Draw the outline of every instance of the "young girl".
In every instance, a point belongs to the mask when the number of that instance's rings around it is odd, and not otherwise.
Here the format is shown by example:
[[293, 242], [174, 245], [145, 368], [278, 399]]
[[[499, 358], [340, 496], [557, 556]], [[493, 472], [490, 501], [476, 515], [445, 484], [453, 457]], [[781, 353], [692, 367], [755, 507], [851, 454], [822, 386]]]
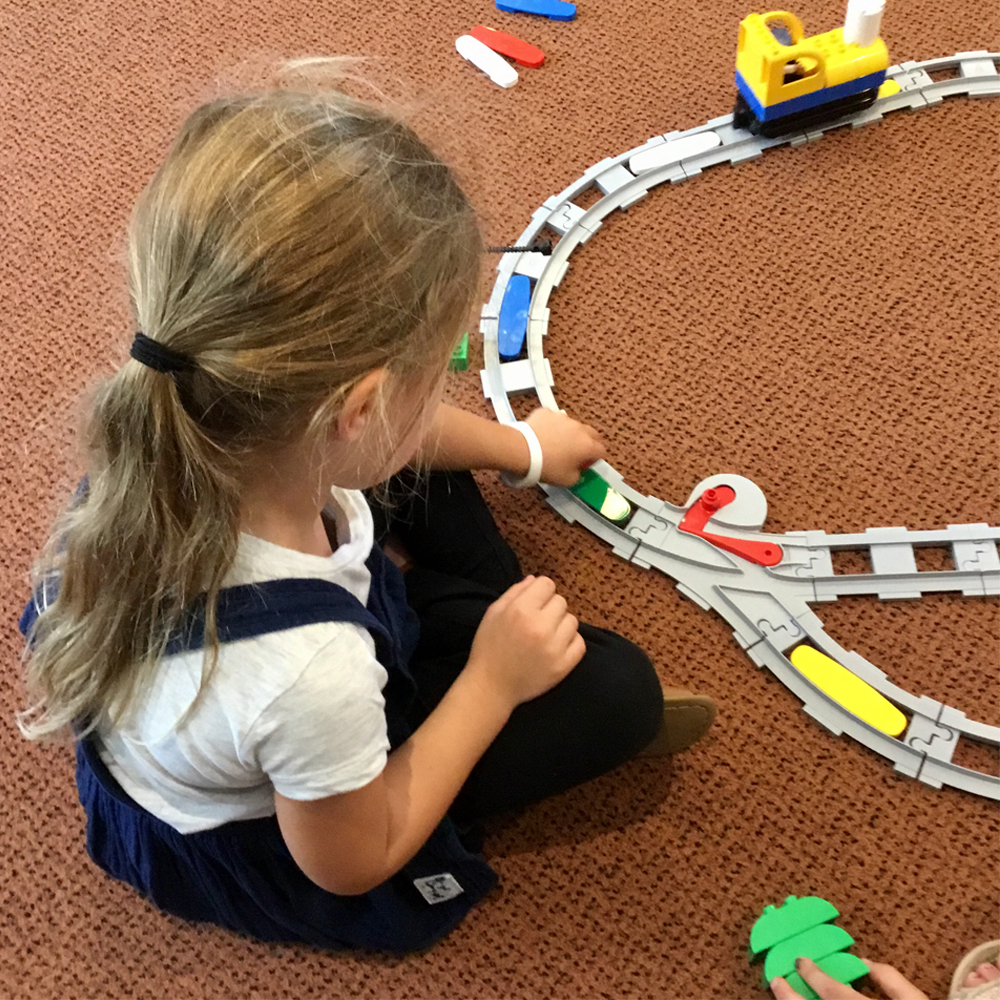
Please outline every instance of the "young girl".
[[[605, 452], [598, 433], [562, 414], [539, 409], [516, 429], [484, 420], [440, 402], [447, 361], [476, 294], [482, 247], [475, 215], [451, 173], [403, 123], [339, 91], [311, 89], [219, 99], [195, 111], [137, 203], [129, 229], [128, 282], [138, 328], [128, 361], [95, 389], [84, 434], [88, 475], [57, 522], [32, 575], [35, 594], [23, 616], [31, 707], [19, 720], [27, 737], [47, 739], [72, 726], [77, 740], [77, 785], [87, 816], [87, 848], [95, 862], [169, 912], [270, 940], [408, 951], [426, 947], [449, 931], [495, 883], [495, 873], [459, 836], [460, 825], [561, 792], [641, 753], [673, 753], [694, 743], [711, 724], [715, 708], [707, 697], [661, 689], [649, 659], [626, 639], [576, 621], [548, 578], [522, 575], [466, 469], [490, 468], [566, 486]], [[360, 493], [408, 467], [456, 471], [396, 477], [407, 499]], [[404, 578], [377, 541], [410, 569]]]

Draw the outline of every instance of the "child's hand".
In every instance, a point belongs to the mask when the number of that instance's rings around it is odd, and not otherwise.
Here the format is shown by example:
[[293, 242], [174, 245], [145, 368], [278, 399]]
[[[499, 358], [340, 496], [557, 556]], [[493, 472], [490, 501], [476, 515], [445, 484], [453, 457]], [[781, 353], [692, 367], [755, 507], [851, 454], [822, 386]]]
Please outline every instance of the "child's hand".
[[532, 428], [539, 440], [543, 455], [542, 482], [560, 486], [572, 486], [579, 480], [581, 471], [607, 455], [605, 444], [594, 428], [572, 419], [564, 413], [544, 408], [537, 408], [524, 421]]
[[[825, 973], [811, 959], [801, 958], [796, 963], [797, 970], [803, 979], [817, 994], [823, 1000], [865, 1000], [864, 995], [847, 985], [840, 983]], [[864, 959], [870, 970], [871, 978], [891, 1000], [928, 1000], [927, 996], [905, 978], [893, 966]], [[771, 988], [776, 1000], [802, 1000], [801, 996], [780, 976], [771, 981]]]
[[466, 669], [478, 672], [479, 676], [494, 689], [510, 710], [546, 692], [564, 678], [585, 654], [585, 643], [578, 631], [578, 620], [568, 612], [566, 600], [558, 595], [553, 581], [545, 577], [528, 576], [510, 588], [488, 608], [475, 635]]

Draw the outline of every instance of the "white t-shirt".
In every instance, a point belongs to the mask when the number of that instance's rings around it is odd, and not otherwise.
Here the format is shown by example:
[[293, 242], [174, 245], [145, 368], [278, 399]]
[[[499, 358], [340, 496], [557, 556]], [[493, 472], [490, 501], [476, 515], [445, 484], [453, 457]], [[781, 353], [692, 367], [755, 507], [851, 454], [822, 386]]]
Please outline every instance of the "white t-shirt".
[[[194, 712], [179, 730], [175, 725], [193, 700], [201, 680], [203, 649], [163, 657], [147, 695], [140, 698], [122, 726], [99, 732], [102, 759], [126, 792], [143, 807], [182, 833], [206, 830], [234, 820], [258, 818], [274, 814], [274, 790], [291, 799], [311, 800], [363, 787], [383, 771], [389, 747], [382, 691], [387, 681], [386, 671], [376, 659], [374, 643], [368, 630], [351, 623], [328, 622], [311, 624], [220, 645], [218, 664]], [[313, 577], [338, 583], [366, 605], [371, 579], [365, 563], [373, 544], [373, 523], [362, 493], [334, 488], [325, 513], [336, 522], [337, 547], [330, 558], [301, 553], [241, 532], [237, 558], [225, 582], [225, 587], [290, 577]]]

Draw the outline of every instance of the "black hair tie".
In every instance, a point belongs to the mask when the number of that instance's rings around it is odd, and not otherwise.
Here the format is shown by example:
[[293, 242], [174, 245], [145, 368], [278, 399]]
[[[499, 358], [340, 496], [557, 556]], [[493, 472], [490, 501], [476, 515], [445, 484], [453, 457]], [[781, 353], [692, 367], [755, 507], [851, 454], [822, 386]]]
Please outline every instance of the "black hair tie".
[[130, 350], [130, 356], [141, 363], [157, 371], [172, 374], [178, 372], [194, 370], [197, 366], [193, 360], [186, 356], [175, 352], [140, 332], [137, 332]]

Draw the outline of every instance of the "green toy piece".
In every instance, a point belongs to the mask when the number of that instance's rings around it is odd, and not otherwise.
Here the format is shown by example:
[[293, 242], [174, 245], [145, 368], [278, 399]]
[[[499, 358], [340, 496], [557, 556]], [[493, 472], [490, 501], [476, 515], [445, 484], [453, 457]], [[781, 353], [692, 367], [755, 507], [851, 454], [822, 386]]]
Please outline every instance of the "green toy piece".
[[571, 492], [607, 519], [615, 523], [625, 522], [631, 513], [631, 506], [625, 498], [611, 488], [607, 482], [591, 469], [585, 469], [576, 484], [569, 488]]
[[465, 331], [461, 340], [452, 352], [448, 367], [450, 371], [467, 371], [468, 365], [469, 333]]
[[798, 898], [790, 895], [779, 908], [768, 904], [751, 930], [749, 952], [751, 961], [756, 961], [765, 953], [762, 980], [766, 988], [777, 975], [783, 977], [807, 1000], [816, 1000], [816, 995], [795, 971], [795, 960], [800, 957], [808, 957], [838, 982], [849, 984], [869, 971], [864, 963], [846, 950], [855, 942], [846, 931], [830, 922], [839, 915], [835, 907], [827, 901], [815, 896]]
[[755, 959], [763, 952], [807, 928], [831, 921], [839, 915], [837, 909], [827, 901], [815, 896], [798, 898], [794, 895], [787, 897], [781, 908], [771, 905], [765, 906], [762, 916], [755, 923], [751, 931], [749, 948], [751, 960]]

